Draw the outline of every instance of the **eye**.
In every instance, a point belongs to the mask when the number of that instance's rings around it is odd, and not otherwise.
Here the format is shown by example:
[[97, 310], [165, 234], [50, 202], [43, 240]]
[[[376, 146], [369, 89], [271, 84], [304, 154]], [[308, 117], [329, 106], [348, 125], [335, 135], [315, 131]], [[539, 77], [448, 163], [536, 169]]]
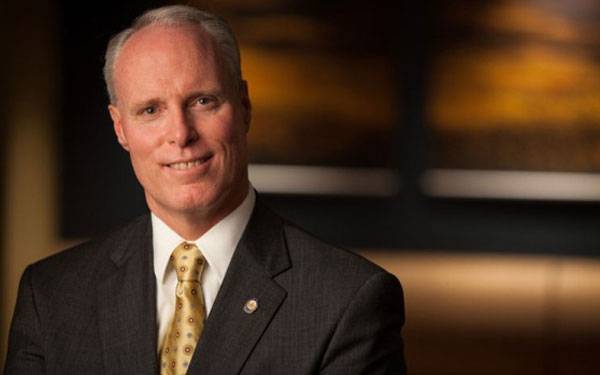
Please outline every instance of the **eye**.
[[155, 115], [158, 111], [158, 109], [157, 107], [152, 105], [153, 106], [149, 106], [141, 108], [137, 113], [137, 115], [142, 116], [151, 116]]
[[204, 109], [208, 109], [216, 107], [218, 102], [216, 97], [212, 96], [208, 95], [210, 96], [201, 96], [194, 99], [191, 105], [194, 106]]
[[208, 105], [211, 101], [211, 99], [207, 97], [201, 97], [197, 99], [197, 103], [201, 105]]

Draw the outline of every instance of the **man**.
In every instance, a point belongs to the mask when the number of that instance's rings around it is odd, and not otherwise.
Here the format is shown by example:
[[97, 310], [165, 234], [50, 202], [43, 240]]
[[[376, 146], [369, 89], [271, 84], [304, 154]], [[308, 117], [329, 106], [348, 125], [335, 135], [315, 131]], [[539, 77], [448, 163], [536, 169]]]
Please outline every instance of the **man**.
[[106, 53], [105, 77], [110, 99], [109, 109], [118, 141], [130, 155], [135, 174], [143, 188], [151, 215], [140, 218], [100, 240], [91, 241], [29, 266], [23, 275], [11, 329], [6, 374], [155, 374], [401, 374], [405, 372], [401, 334], [404, 317], [402, 290], [395, 277], [354, 254], [326, 245], [264, 208], [248, 181], [246, 135], [250, 125], [251, 108], [246, 81], [242, 80], [237, 44], [227, 24], [217, 17], [186, 6], [172, 6], [149, 11], [136, 20], [133, 26], [112, 38]]

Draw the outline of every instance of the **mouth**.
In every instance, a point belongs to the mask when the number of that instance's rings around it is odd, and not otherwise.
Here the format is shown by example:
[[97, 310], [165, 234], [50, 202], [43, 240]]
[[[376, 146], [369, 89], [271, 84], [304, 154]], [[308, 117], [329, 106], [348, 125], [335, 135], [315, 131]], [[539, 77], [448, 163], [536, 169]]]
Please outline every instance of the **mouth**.
[[212, 158], [212, 154], [203, 157], [187, 161], [183, 161], [170, 163], [166, 164], [167, 167], [172, 169], [179, 170], [185, 170], [192, 169], [192, 168], [200, 166], [208, 161]]

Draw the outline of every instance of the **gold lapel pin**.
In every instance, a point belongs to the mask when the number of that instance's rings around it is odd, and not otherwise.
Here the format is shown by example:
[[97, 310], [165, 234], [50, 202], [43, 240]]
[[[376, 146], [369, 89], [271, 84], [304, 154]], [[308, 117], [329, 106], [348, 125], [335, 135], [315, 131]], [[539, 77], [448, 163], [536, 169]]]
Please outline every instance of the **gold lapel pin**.
[[243, 310], [245, 313], [250, 314], [254, 313], [258, 308], [258, 302], [256, 298], [253, 298], [249, 300], [244, 304]]

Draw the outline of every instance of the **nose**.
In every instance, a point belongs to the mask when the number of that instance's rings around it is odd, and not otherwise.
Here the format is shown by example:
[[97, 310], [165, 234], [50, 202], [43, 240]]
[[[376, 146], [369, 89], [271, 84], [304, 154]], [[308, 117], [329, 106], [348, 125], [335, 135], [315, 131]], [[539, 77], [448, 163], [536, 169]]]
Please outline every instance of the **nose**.
[[185, 147], [197, 140], [199, 136], [194, 126], [193, 121], [188, 117], [183, 109], [177, 109], [172, 111], [169, 117], [168, 132], [168, 143], [180, 147]]

